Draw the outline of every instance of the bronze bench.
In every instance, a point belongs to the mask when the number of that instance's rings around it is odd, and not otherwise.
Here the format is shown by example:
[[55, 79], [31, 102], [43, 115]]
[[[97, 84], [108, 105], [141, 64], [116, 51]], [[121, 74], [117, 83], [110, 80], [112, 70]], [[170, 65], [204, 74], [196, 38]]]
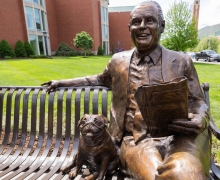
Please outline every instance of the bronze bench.
[[[68, 179], [68, 175], [64, 175], [59, 171], [60, 167], [70, 162], [77, 149], [80, 134], [76, 125], [81, 116], [86, 113], [101, 114], [108, 116], [109, 104], [111, 100], [111, 93], [109, 89], [104, 87], [79, 87], [59, 88], [54, 92], [47, 95], [45, 87], [10, 87], [0, 87], [0, 128], [1, 132], [0, 137], [0, 177], [5, 180], [12, 179], [56, 179]], [[211, 171], [211, 175], [210, 179], [220, 178], [220, 171], [212, 160]], [[121, 180], [125, 178], [119, 171], [111, 176], [106, 176], [105, 180], [116, 179]], [[214, 135], [220, 139], [220, 134], [211, 117], [210, 127]], [[206, 82], [202, 85], [207, 102], [209, 106], [209, 87]], [[81, 179], [82, 172], [76, 179]]]

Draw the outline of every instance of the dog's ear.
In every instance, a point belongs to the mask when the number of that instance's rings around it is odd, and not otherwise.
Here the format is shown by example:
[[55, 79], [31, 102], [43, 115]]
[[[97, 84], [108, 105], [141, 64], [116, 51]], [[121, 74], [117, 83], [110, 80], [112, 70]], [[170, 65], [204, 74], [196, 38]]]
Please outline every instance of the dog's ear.
[[100, 116], [103, 118], [105, 126], [107, 127], [107, 126], [110, 121], [103, 115]]
[[87, 114], [83, 114], [85, 115], [78, 121], [77, 127], [79, 127], [81, 122], [85, 117], [86, 115], [87, 117]]

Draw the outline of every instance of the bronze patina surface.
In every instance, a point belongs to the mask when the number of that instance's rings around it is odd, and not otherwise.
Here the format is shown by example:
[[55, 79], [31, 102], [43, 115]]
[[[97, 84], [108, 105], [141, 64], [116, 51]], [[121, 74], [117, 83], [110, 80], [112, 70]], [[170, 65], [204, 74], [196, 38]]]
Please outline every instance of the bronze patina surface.
[[[203, 180], [208, 179], [210, 166], [210, 154], [211, 144], [210, 135], [208, 131], [209, 117], [209, 109], [205, 102], [203, 93], [200, 87], [199, 79], [191, 58], [189, 56], [173, 51], [167, 49], [160, 45], [160, 37], [164, 30], [165, 24], [161, 7], [154, 1], [145, 1], [136, 6], [131, 12], [130, 17], [129, 31], [135, 48], [129, 51], [114, 54], [104, 71], [100, 74], [94, 76], [47, 82], [41, 85], [48, 85], [48, 93], [57, 87], [64, 86], [80, 86], [84, 85], [88, 86], [95, 85], [110, 87], [113, 95], [111, 109], [111, 113], [109, 131], [120, 148], [120, 169], [132, 179], [141, 180]], [[188, 118], [184, 119], [172, 119], [171, 124], [166, 127], [173, 135], [161, 137], [156, 136], [153, 138], [149, 132], [150, 124], [142, 116], [140, 112], [135, 98], [135, 94], [138, 88], [143, 85], [147, 85], [158, 84], [169, 81], [182, 76], [186, 77], [188, 86]], [[161, 118], [161, 126], [163, 126], [163, 121]]]

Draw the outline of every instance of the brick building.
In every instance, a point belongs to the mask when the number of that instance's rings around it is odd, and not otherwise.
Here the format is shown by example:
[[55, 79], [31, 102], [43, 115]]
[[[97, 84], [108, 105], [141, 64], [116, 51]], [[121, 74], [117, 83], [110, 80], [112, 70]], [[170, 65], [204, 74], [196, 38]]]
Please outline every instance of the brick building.
[[3, 39], [7, 40], [13, 48], [18, 40], [24, 41], [28, 40], [34, 49], [36, 54], [53, 54], [57, 49], [60, 42], [64, 42], [73, 47], [73, 39], [78, 32], [85, 31], [94, 39], [93, 50], [96, 54], [99, 45], [103, 45], [106, 54], [109, 54], [109, 33], [108, 10], [108, 0], [36, 0], [1, 0], [0, 11], [0, 41]]
[[116, 49], [117, 47], [122, 48], [125, 50], [130, 50], [132, 47], [132, 43], [129, 32], [128, 25], [130, 22], [130, 13], [134, 7], [135, 6], [125, 6], [121, 7], [109, 7], [109, 32], [110, 40], [109, 42], [110, 46], [110, 50], [112, 53], [112, 48]]

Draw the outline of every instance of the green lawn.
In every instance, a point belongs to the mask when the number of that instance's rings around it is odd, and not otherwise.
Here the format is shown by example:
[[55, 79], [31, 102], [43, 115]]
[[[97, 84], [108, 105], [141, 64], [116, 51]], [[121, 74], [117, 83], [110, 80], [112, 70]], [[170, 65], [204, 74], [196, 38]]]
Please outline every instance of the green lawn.
[[[93, 75], [102, 72], [107, 64], [111, 57], [109, 56], [91, 56], [86, 58], [80, 57], [55, 57], [52, 59], [40, 59], [8, 60], [0, 60], [0, 86], [38, 86], [42, 83], [52, 79], [63, 79]], [[214, 65], [203, 63], [196, 62], [195, 65], [200, 79], [200, 83], [205, 82], [210, 82], [210, 95], [211, 109], [211, 113], [219, 128], [220, 126], [220, 92], [219, 94], [220, 86], [220, 65]], [[217, 149], [220, 149], [220, 143], [214, 139], [214, 144], [213, 148], [214, 152], [217, 158], [220, 163], [220, 151]]]

